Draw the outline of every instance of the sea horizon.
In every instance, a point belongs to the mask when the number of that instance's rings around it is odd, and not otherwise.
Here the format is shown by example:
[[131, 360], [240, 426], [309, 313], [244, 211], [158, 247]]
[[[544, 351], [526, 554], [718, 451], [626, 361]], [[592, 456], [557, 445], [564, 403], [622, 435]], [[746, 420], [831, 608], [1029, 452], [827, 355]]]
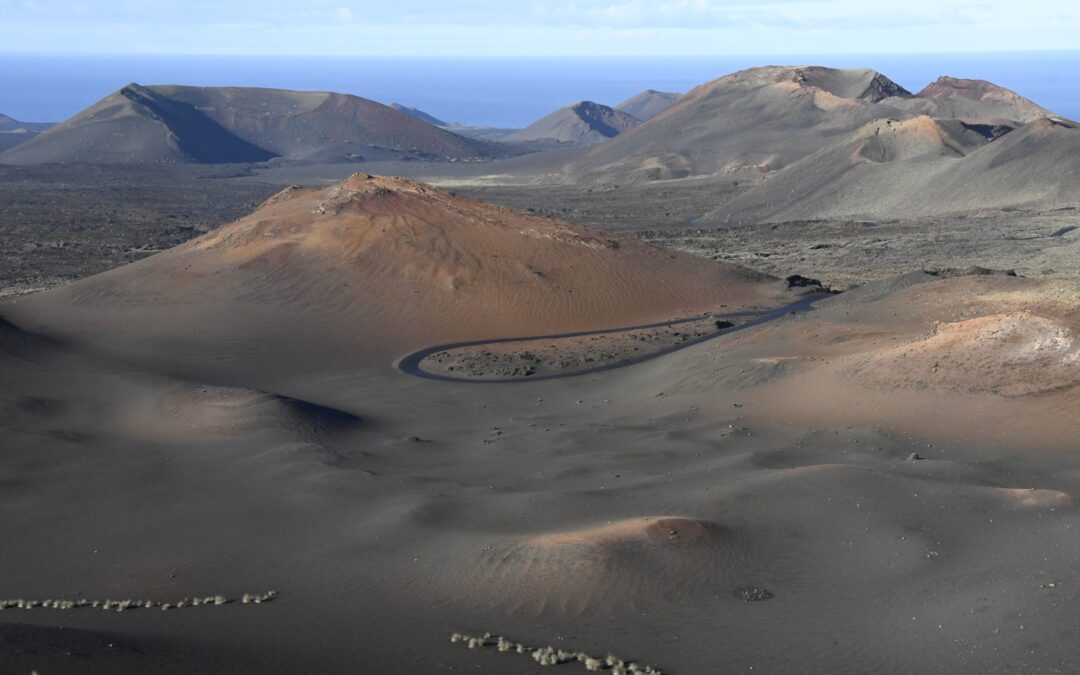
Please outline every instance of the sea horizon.
[[914, 93], [941, 75], [985, 80], [1009, 88], [1065, 118], [1080, 119], [1080, 86], [1073, 75], [1080, 66], [1080, 51], [894, 54], [601, 57], [361, 57], [166, 55], [0, 54], [0, 112], [25, 122], [60, 122], [128, 83], [263, 87], [342, 92], [386, 103], [396, 102], [417, 108], [447, 122], [496, 127], [523, 127], [558, 108], [585, 99], [613, 106], [645, 89], [680, 92], [743, 68], [764, 65], [812, 65], [874, 68]]

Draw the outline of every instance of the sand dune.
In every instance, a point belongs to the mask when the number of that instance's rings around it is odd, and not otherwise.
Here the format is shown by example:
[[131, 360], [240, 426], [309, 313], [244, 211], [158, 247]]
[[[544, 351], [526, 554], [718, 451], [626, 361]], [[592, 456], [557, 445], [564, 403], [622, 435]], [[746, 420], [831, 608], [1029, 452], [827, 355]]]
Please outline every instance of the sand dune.
[[505, 137], [506, 141], [530, 141], [545, 140], [575, 144], [588, 144], [599, 143], [625, 132], [641, 123], [638, 119], [622, 111], [589, 101], [582, 101], [560, 109], [535, 122], [524, 129]]
[[1011, 396], [1029, 395], [1067, 388], [1080, 384], [1080, 347], [1076, 346], [1073, 328], [1062, 321], [1036, 315], [1027, 310], [986, 315], [954, 322], [937, 324], [930, 335], [915, 341], [857, 357], [848, 367], [850, 374], [881, 388], [905, 388], [944, 389], [965, 392], [987, 392]]
[[[358, 176], [328, 190], [288, 189], [248, 216], [175, 249], [66, 287], [0, 302], [0, 525], [15, 543], [3, 556], [3, 598], [189, 597], [277, 588], [273, 603], [179, 612], [65, 612], [4, 609], [0, 661], [9, 670], [303, 672], [546, 672], [530, 659], [449, 643], [451, 633], [496, 631], [527, 643], [615, 654], [673, 672], [980, 672], [1070, 670], [1079, 660], [1074, 642], [1049, 638], [1077, 623], [1067, 590], [1076, 587], [1080, 491], [1075, 344], [1080, 293], [1075, 284], [995, 275], [913, 274], [825, 299], [814, 312], [784, 317], [634, 366], [572, 379], [520, 384], [440, 384], [393, 371], [389, 362], [415, 345], [634, 322], [727, 304], [731, 310], [787, 300], [776, 279], [474, 201], [407, 180]], [[913, 119], [894, 134], [915, 148], [863, 144], [847, 160], [884, 167], [965, 149], [966, 130]], [[968, 153], [973, 158], [1021, 131]]]
[[[817, 311], [795, 321], [773, 323], [744, 338], [753, 346], [744, 352], [732, 338], [719, 338], [711, 348], [695, 346], [669, 359], [668, 382], [659, 385], [670, 391], [703, 392], [734, 383], [747, 396], [772, 401], [774, 415], [784, 409], [802, 421], [807, 401], [823, 395], [853, 421], [878, 419], [878, 423], [911, 430], [961, 429], [970, 443], [982, 438], [998, 443], [1066, 443], [1074, 420], [1057, 420], [1058, 410], [1072, 408], [1080, 399], [1080, 352], [1076, 344], [1077, 286], [1066, 282], [1039, 282], [1004, 276], [966, 276], [942, 278], [924, 274], [858, 289], [821, 303]], [[971, 428], [972, 420], [1011, 407], [1019, 411], [1009, 430]]]
[[[293, 435], [300, 441], [319, 442], [329, 435], [337, 434], [359, 425], [361, 421], [354, 415], [304, 401], [252, 390], [202, 385], [176, 388], [165, 392], [155, 403], [158, 413], [150, 416], [155, 419], [154, 429], [186, 438], [203, 434], [218, 436], [242, 436], [276, 431]], [[131, 415], [133, 425], [146, 415], [146, 411], [138, 410]], [[163, 418], [169, 420], [170, 424], [162, 424]]]
[[555, 549], [565, 547], [583, 547], [599, 550], [639, 544], [662, 546], [681, 546], [717, 534], [719, 530], [717, 526], [679, 517], [650, 517], [617, 522], [580, 530], [553, 533], [532, 538], [523, 542], [523, 546]]
[[399, 157], [470, 159], [505, 155], [513, 152], [454, 134], [373, 101], [343, 94], [232, 87], [141, 86], [133, 82], [30, 142], [0, 156], [2, 164], [38, 164], [54, 162], [107, 163], [144, 163], [148, 162], [211, 163], [260, 162], [276, 157], [308, 157], [336, 146], [352, 145], [354, 155], [393, 153]]
[[583, 613], [592, 605], [602, 605], [606, 608], [644, 607], [664, 596], [687, 596], [720, 588], [725, 594], [731, 592], [729, 580], [744, 576], [749, 578], [752, 565], [748, 542], [737, 533], [716, 523], [675, 516], [652, 516], [626, 519], [587, 528], [552, 532], [527, 538], [496, 550], [476, 562], [474, 570], [465, 583], [477, 585], [477, 594], [500, 594], [516, 598], [525, 607], [537, 608], [549, 603]]

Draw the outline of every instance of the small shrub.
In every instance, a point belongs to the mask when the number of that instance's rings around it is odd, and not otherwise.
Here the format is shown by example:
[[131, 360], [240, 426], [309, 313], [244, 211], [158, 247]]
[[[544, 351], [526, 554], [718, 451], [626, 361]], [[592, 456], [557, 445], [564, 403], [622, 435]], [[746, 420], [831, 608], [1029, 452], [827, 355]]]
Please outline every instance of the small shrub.
[[610, 669], [613, 675], [662, 675], [661, 671], [650, 666], [642, 666], [634, 662], [627, 662], [610, 653], [603, 659], [593, 657], [584, 652], [573, 652], [548, 646], [533, 649], [519, 642], [515, 643], [502, 636], [494, 636], [489, 632], [482, 637], [472, 637], [458, 632], [450, 635], [450, 643], [462, 642], [472, 649], [479, 649], [494, 644], [499, 652], [515, 652], [519, 654], [529, 654], [534, 661], [543, 666], [553, 666], [575, 661], [581, 663], [587, 671], [594, 672]]

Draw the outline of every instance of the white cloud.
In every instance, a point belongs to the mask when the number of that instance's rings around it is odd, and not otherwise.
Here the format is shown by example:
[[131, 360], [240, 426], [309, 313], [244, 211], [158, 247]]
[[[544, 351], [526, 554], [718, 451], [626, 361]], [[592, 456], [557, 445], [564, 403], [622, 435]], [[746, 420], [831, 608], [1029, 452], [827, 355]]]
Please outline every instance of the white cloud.
[[1080, 5], [1053, 0], [981, 0], [909, 0], [903, 3], [869, 4], [862, 0], [547, 0], [519, 3], [496, 0], [307, 0], [137, 0], [90, 2], [83, 0], [0, 0], [0, 50], [13, 51], [302, 54], [451, 55], [584, 55], [819, 54], [913, 51], [991, 51], [1077, 48], [1076, 35], [1080, 35]]

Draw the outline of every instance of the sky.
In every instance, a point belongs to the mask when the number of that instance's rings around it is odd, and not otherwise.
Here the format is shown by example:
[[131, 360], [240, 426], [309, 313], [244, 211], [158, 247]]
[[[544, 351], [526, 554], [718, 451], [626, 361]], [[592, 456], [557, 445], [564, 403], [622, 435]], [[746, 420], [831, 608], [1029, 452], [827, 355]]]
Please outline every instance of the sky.
[[30, 53], [301, 55], [326, 56], [668, 56], [981, 52], [1080, 49], [1080, 0], [905, 0], [897, 3], [868, 0], [401, 0], [0, 0], [0, 53]]

